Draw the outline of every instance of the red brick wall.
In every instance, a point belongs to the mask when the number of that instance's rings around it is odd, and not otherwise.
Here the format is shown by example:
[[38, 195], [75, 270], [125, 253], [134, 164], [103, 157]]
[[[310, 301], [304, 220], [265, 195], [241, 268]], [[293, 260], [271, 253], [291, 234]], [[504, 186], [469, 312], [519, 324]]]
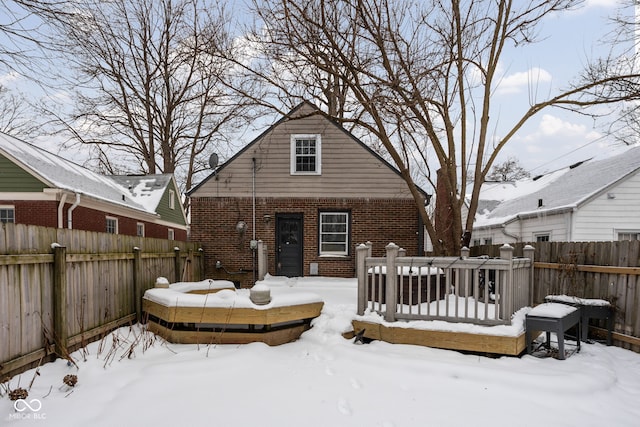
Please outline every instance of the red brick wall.
[[[303, 275], [309, 275], [309, 263], [318, 263], [318, 275], [332, 277], [355, 277], [355, 245], [369, 241], [373, 242], [373, 256], [384, 256], [387, 243], [392, 242], [406, 249], [408, 255], [418, 255], [418, 214], [414, 200], [376, 199], [329, 199], [257, 198], [256, 203], [256, 239], [264, 242], [268, 246], [269, 273], [275, 275], [275, 219], [277, 213], [299, 213], [303, 215], [304, 234]], [[253, 285], [253, 269], [257, 269], [249, 243], [253, 236], [252, 198], [206, 198], [191, 197], [191, 241], [201, 242], [205, 256], [205, 275], [211, 278], [224, 278], [238, 282], [244, 287]], [[318, 211], [332, 209], [350, 212], [351, 228], [350, 254], [346, 257], [320, 257], [318, 253]], [[236, 224], [243, 220], [248, 226], [243, 236], [236, 231]], [[215, 269], [215, 261], [221, 261], [224, 269]], [[272, 219], [268, 222], [264, 220], [265, 214]]]
[[[136, 235], [138, 220], [84, 207], [78, 206], [72, 211], [72, 227], [76, 229], [99, 232], [106, 232], [106, 216], [118, 218], [118, 233], [125, 235]], [[58, 227], [58, 201], [4, 201], [3, 204], [13, 204], [15, 209], [15, 217], [16, 223], [49, 227]], [[168, 227], [142, 221], [145, 225], [145, 237], [168, 239]], [[174, 229], [175, 239], [184, 241], [188, 240], [186, 230]], [[63, 211], [63, 228], [68, 228], [68, 210], [72, 205], [66, 202]]]
[[13, 201], [16, 224], [22, 224], [35, 225], [49, 227], [57, 227], [57, 209], [58, 203], [55, 201]]

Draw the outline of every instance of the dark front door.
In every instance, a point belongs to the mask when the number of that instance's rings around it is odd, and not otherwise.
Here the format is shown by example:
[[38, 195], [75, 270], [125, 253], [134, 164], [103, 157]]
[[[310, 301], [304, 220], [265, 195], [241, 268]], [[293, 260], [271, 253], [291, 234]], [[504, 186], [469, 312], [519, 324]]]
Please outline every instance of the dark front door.
[[276, 274], [281, 276], [294, 277], [298, 277], [302, 276], [303, 241], [303, 221], [302, 214], [276, 214]]

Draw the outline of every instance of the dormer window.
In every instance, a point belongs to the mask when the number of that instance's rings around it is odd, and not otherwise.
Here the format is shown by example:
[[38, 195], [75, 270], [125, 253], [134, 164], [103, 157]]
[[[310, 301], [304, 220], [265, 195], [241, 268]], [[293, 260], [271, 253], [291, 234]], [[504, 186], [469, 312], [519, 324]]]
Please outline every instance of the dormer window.
[[321, 175], [321, 136], [317, 134], [315, 135], [291, 135], [291, 175]]

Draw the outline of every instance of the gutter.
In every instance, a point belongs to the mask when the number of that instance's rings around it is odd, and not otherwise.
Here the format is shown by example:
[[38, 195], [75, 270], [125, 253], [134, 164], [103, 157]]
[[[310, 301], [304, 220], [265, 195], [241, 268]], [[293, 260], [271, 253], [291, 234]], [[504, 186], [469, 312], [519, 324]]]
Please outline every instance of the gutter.
[[62, 193], [62, 194], [58, 207], [58, 211], [57, 220], [58, 228], [64, 228], [63, 221], [63, 210], [65, 203], [67, 195], [66, 193]]
[[72, 216], [72, 211], [79, 205], [80, 201], [80, 193], [75, 193], [76, 197], [75, 201], [68, 210], [68, 229], [72, 229], [73, 228], [72, 223], [73, 225]]

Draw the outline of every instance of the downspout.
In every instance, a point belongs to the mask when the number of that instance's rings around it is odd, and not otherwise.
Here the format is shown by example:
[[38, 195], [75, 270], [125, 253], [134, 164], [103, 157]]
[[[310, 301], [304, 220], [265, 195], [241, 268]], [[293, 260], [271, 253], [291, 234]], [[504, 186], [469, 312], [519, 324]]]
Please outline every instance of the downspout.
[[514, 239], [516, 243], [519, 241], [519, 237], [517, 235], [511, 234], [506, 231], [506, 228], [507, 224], [502, 224], [501, 226], [501, 230], [504, 235], [506, 236]]
[[76, 197], [75, 201], [68, 210], [68, 229], [72, 229], [73, 228], [72, 223], [73, 225], [72, 218], [72, 211], [79, 205], [80, 201], [80, 193], [75, 193]]
[[253, 283], [254, 285], [257, 279], [256, 270], [256, 266], [257, 248], [253, 247], [256, 241], [256, 189], [255, 185], [256, 177], [256, 159], [254, 156], [252, 159], [252, 245], [252, 257]]
[[62, 193], [58, 208], [57, 220], [58, 228], [64, 228], [63, 213], [64, 206], [66, 201], [67, 194], [66, 193]]

